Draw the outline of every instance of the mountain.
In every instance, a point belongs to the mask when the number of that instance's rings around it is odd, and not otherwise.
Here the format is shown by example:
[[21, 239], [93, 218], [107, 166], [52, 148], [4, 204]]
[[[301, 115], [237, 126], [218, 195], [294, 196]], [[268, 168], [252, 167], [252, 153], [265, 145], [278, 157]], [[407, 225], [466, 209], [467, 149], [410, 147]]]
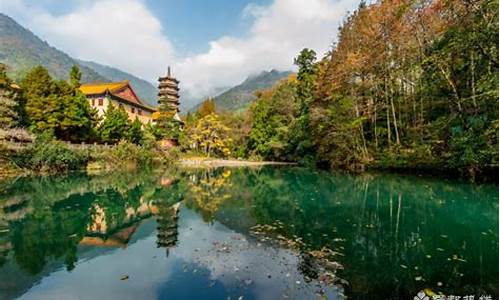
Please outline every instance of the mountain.
[[[289, 76], [293, 72], [289, 71], [278, 71], [274, 69], [270, 71], [263, 71], [256, 75], [250, 76], [240, 84], [229, 89], [215, 97], [214, 98], [217, 110], [224, 111], [234, 111], [246, 108], [252, 101], [256, 99], [255, 92], [258, 90], [267, 89], [273, 86], [280, 80]], [[192, 111], [195, 111], [200, 105], [199, 103]]]
[[[43, 41], [31, 32], [20, 25], [11, 18], [5, 15], [0, 13], [0, 62], [8, 66], [8, 72], [11, 77], [18, 80], [23, 74], [36, 65], [41, 65], [47, 68], [54, 77], [67, 80], [71, 67], [77, 63], [73, 58], [61, 51], [49, 45], [47, 42]], [[82, 67], [82, 81], [87, 82], [104, 81], [107, 79], [88, 67]]]
[[150, 83], [118, 69], [98, 64], [93, 62], [82, 61], [71, 57], [67, 54], [53, 47], [19, 24], [7, 15], [0, 13], [0, 62], [8, 66], [8, 75], [15, 80], [19, 80], [26, 72], [35, 66], [41, 65], [48, 69], [49, 73], [56, 78], [61, 79], [68, 79], [70, 69], [74, 65], [79, 65], [82, 72], [82, 83], [130, 80], [129, 81], [140, 98], [144, 100], [148, 105], [156, 106], [157, 91], [155, 87]]
[[152, 106], [157, 106], [157, 89], [154, 85], [147, 81], [115, 68], [88, 61], [77, 60], [80, 66], [84, 66], [89, 68], [95, 71], [104, 77], [114, 81], [128, 80], [135, 91], [144, 102]]

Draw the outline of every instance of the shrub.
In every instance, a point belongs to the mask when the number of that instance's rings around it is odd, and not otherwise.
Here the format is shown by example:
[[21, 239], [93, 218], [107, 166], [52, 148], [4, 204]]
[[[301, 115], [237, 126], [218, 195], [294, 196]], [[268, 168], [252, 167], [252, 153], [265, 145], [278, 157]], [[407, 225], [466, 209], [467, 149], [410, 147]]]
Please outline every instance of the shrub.
[[58, 141], [45, 141], [41, 142], [38, 142], [32, 147], [19, 153], [15, 160], [18, 165], [23, 168], [35, 171], [50, 172], [57, 172], [80, 169], [84, 167], [88, 161], [89, 157], [85, 151], [70, 149], [65, 143]]
[[155, 155], [154, 151], [152, 149], [142, 146], [136, 145], [132, 143], [122, 140], [114, 148], [104, 151], [98, 151], [92, 155], [93, 160], [100, 163], [108, 169], [111, 169], [119, 167], [135, 167], [139, 165], [146, 165], [151, 164]]

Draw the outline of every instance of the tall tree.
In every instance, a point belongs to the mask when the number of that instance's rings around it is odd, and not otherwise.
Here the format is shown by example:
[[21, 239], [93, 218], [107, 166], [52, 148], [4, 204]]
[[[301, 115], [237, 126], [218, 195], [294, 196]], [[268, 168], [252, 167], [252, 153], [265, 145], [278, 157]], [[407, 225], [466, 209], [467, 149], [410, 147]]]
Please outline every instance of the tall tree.
[[13, 83], [8, 77], [6, 73], [5, 66], [0, 63], [0, 128], [9, 128], [17, 126], [19, 123], [19, 104], [17, 100], [19, 98], [18, 94], [13, 87]]
[[104, 116], [104, 121], [100, 124], [99, 129], [100, 136], [103, 141], [111, 143], [116, 143], [123, 139], [126, 139], [130, 127], [130, 123], [127, 112], [121, 107], [116, 108], [113, 104], [110, 104]]

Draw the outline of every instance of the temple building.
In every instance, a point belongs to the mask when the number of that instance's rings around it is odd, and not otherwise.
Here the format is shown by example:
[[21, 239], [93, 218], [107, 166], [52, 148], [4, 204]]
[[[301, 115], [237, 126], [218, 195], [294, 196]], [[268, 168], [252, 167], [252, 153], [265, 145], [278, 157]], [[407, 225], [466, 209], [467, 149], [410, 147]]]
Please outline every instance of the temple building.
[[180, 83], [177, 79], [172, 76], [170, 67], [168, 66], [167, 75], [158, 79], [159, 83], [158, 88], [158, 103], [161, 109], [167, 110], [175, 112], [174, 119], [181, 122], [178, 112], [180, 111], [179, 106], [180, 103], [179, 98], [179, 83]]
[[129, 119], [133, 121], [137, 117], [144, 125], [153, 120], [153, 114], [157, 110], [143, 103], [132, 88], [128, 81], [123, 81], [119, 82], [95, 83], [82, 84], [80, 89], [86, 96], [92, 108], [97, 109], [99, 117], [104, 117], [105, 113], [111, 103], [115, 107], [122, 107], [128, 113]]

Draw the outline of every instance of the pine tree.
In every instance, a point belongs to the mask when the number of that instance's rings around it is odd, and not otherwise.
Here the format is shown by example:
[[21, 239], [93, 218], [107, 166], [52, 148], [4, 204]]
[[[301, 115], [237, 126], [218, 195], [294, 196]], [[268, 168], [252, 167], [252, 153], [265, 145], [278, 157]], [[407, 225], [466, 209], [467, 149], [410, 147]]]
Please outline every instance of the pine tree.
[[81, 80], [82, 74], [78, 66], [74, 65], [73, 65], [71, 69], [69, 77], [69, 81], [72, 87], [77, 88], [79, 88], [81, 84], [80, 82]]
[[130, 124], [128, 117], [128, 115], [124, 109], [120, 107], [116, 109], [113, 104], [110, 104], [104, 116], [104, 120], [100, 126], [99, 131], [102, 141], [111, 143], [115, 143], [123, 139], [127, 138], [127, 134], [129, 130]]
[[142, 128], [142, 124], [138, 118], [136, 116], [136, 118], [131, 124], [128, 130], [127, 135], [127, 139], [131, 142], [135, 144], [141, 144], [144, 138], [144, 134]]

